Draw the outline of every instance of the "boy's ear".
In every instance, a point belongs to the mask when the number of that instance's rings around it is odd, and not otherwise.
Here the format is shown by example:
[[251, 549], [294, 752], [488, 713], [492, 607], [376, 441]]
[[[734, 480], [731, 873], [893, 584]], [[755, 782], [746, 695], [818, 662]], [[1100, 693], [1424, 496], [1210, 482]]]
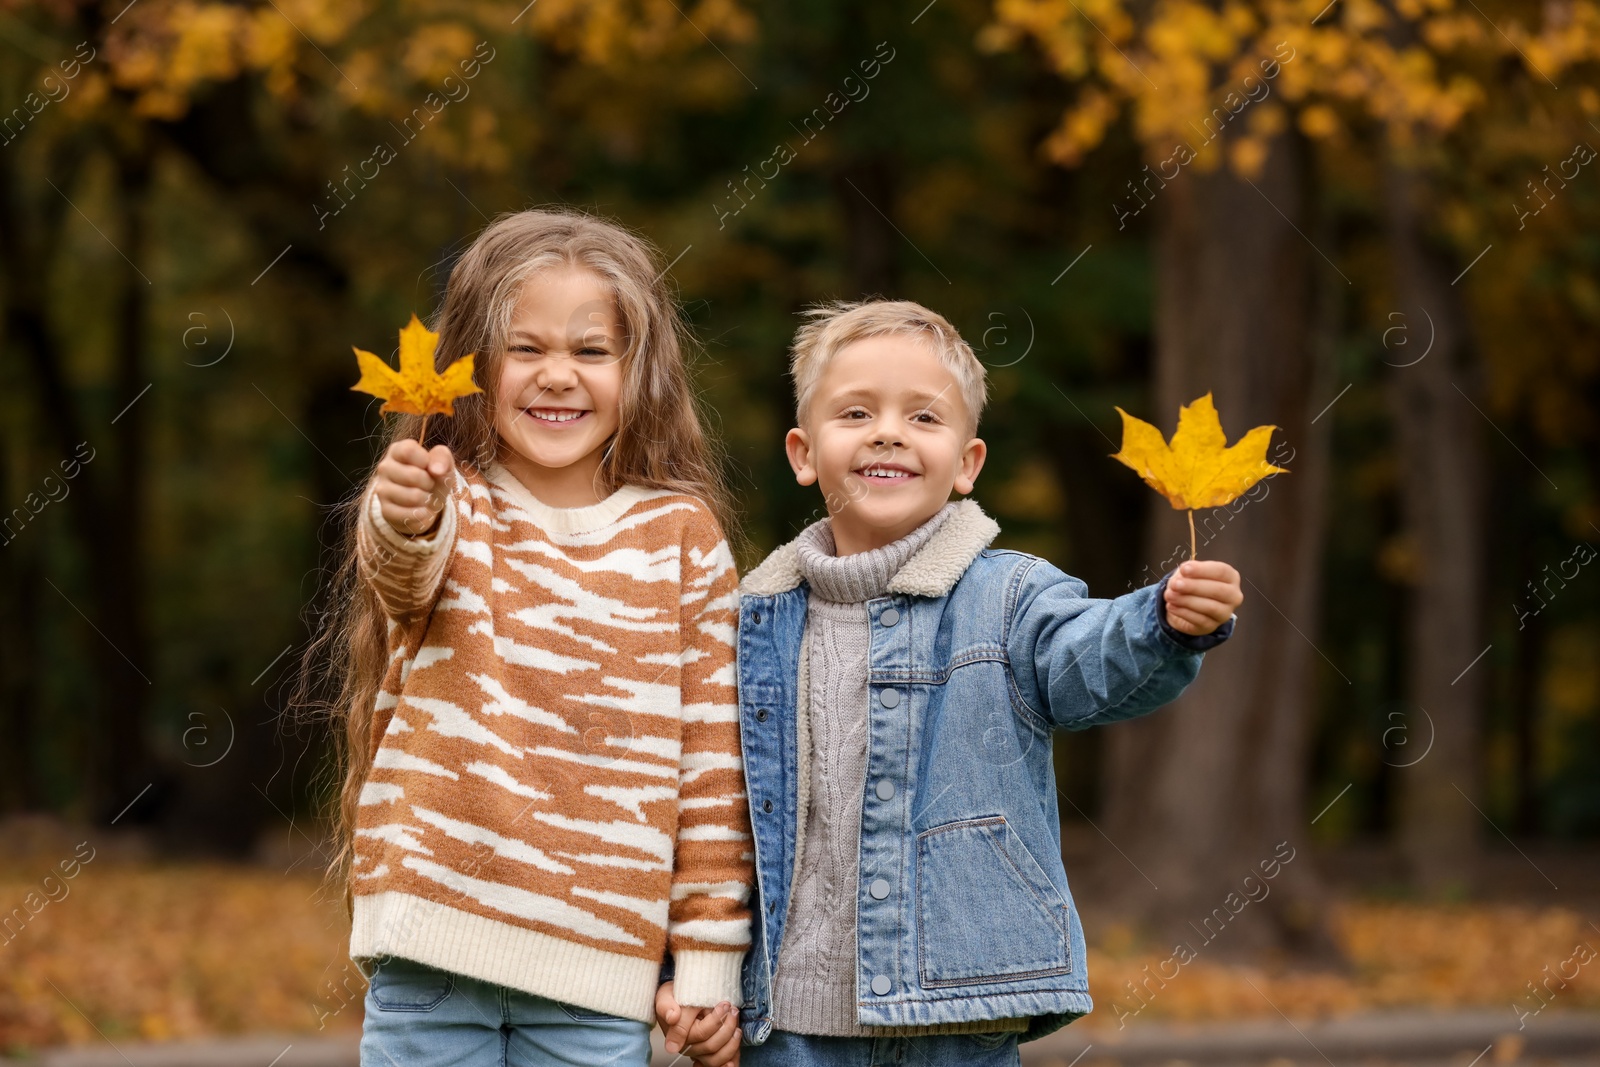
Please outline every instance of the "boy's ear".
[[963, 496], [970, 494], [974, 489], [976, 479], [984, 464], [986, 457], [986, 444], [982, 439], [973, 438], [964, 447], [954, 485], [954, 489]]
[[797, 483], [803, 486], [809, 486], [817, 481], [817, 473], [811, 459], [811, 444], [808, 433], [803, 429], [796, 427], [788, 431], [785, 440], [786, 455], [795, 474]]

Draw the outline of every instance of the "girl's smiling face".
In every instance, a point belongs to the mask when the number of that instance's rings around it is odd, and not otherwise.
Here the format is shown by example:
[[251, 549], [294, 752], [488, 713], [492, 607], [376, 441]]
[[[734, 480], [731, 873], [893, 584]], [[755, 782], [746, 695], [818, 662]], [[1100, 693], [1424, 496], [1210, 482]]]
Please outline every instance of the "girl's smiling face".
[[551, 506], [572, 507], [596, 503], [601, 497], [595, 481], [606, 445], [618, 429], [625, 333], [609, 289], [589, 270], [565, 266], [547, 269], [532, 276], [524, 286], [513, 315], [499, 377], [495, 427], [504, 446], [499, 460], [538, 498]]

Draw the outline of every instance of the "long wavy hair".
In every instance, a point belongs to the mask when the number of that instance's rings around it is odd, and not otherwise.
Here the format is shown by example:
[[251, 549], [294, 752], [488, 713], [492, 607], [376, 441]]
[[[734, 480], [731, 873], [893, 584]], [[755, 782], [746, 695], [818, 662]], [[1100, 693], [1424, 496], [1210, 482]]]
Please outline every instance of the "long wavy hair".
[[[666, 284], [660, 254], [640, 237], [607, 220], [566, 208], [502, 214], [484, 230], [454, 265], [434, 328], [439, 334], [434, 363], [439, 370], [463, 355], [476, 354], [474, 381], [484, 392], [455, 400], [455, 416], [428, 419], [425, 446], [448, 444], [460, 467], [483, 469], [508, 447], [496, 431], [497, 391], [512, 318], [525, 285], [553, 267], [591, 271], [608, 288], [625, 333], [618, 429], [608, 442], [596, 476], [596, 491], [602, 497], [626, 485], [692, 494], [708, 506], [732, 544], [738, 529], [718, 453], [705, 432], [686, 361], [691, 335]], [[374, 761], [374, 709], [388, 661], [388, 621], [374, 592], [358, 571], [355, 540], [364, 490], [339, 505], [335, 518], [342, 531], [341, 562], [304, 656], [293, 707], [328, 725], [335, 755], [325, 789], [324, 817], [333, 829], [326, 881], [341, 887], [348, 912], [354, 903], [351, 882], [359, 797]], [[402, 414], [387, 421], [379, 457], [397, 440], [417, 437], [422, 418]]]

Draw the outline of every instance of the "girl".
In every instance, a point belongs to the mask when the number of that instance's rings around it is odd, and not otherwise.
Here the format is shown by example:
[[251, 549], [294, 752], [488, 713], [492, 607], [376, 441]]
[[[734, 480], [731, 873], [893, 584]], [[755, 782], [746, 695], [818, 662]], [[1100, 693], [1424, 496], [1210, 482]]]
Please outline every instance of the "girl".
[[341, 672], [339, 850], [333, 865], [352, 915], [350, 954], [369, 976], [361, 1063], [415, 1067], [454, 1065], [648, 1063], [653, 1000], [670, 953], [677, 999], [723, 1042], [736, 1024], [740, 963], [749, 939], [750, 841], [733, 686], [736, 574], [722, 530], [729, 527], [727, 499], [696, 415], [683, 353], [684, 335], [654, 255], [637, 237], [607, 222], [572, 211], [528, 211], [498, 218], [453, 267], [438, 324], [437, 368], [475, 352], [478, 394], [456, 400], [454, 418], [432, 418], [421, 443], [417, 415], [391, 420], [389, 444], [352, 512], [337, 624], [321, 637]]

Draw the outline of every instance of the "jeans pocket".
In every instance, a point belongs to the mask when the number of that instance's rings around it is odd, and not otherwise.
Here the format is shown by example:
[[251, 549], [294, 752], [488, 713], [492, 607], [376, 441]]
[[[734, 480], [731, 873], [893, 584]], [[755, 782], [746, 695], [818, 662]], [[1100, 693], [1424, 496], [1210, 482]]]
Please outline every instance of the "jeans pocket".
[[1000, 1047], [1013, 1037], [1015, 1032], [1011, 1031], [1000, 1031], [994, 1032], [975, 1033], [966, 1035], [981, 1048], [985, 1050], [992, 1050]]
[[583, 1022], [606, 1021], [617, 1021], [620, 1017], [615, 1015], [569, 1003], [557, 1001], [557, 1005], [573, 1020]]
[[380, 963], [369, 981], [369, 991], [375, 1004], [384, 1011], [410, 1012], [431, 1012], [450, 995], [454, 987], [454, 976], [448, 972], [413, 961], [390, 956]]

